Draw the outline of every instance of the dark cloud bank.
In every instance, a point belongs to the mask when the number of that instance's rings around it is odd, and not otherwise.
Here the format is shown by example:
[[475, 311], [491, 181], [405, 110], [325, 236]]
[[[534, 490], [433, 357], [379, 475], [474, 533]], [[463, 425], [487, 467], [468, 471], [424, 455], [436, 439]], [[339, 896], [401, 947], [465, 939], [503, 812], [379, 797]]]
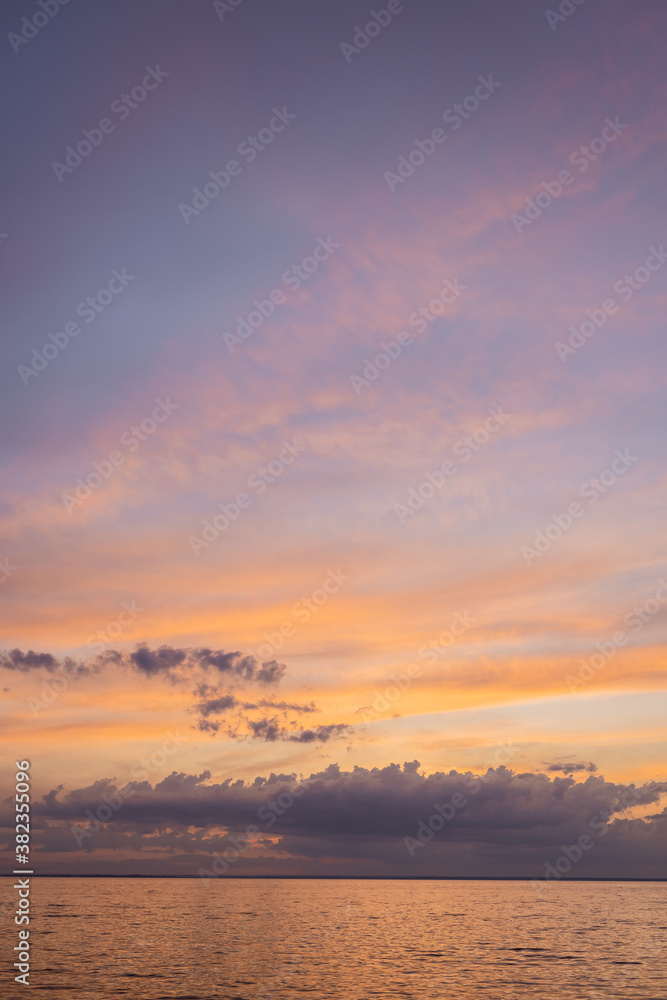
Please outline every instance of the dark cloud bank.
[[224, 875], [524, 876], [541, 877], [551, 869], [552, 877], [658, 878], [667, 876], [664, 854], [667, 814], [659, 804], [667, 782], [637, 786], [609, 782], [601, 775], [589, 773], [585, 780], [539, 773], [518, 773], [501, 766], [478, 776], [453, 770], [423, 776], [417, 761], [378, 769], [342, 771], [336, 764], [300, 782], [293, 774], [211, 784], [208, 770], [196, 776], [175, 772], [154, 786], [143, 780], [119, 788], [108, 778], [68, 793], [59, 787], [34, 804], [34, 841], [48, 871], [197, 875], [225, 853]]

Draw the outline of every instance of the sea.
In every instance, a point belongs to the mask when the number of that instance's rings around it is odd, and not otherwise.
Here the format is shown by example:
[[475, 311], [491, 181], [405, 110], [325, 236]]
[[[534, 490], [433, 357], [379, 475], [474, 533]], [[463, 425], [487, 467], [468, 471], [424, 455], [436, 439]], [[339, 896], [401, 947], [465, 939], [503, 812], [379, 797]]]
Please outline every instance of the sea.
[[[31, 946], [30, 995], [67, 998], [132, 998], [136, 1000], [279, 1000], [303, 997], [320, 1000], [377, 1000], [387, 998], [440, 998], [506, 1000], [605, 1000], [609, 998], [667, 999], [667, 883], [634, 882], [428, 881], [390, 880], [94, 878], [33, 878], [31, 887], [30, 936]], [[22, 985], [12, 982], [12, 948], [18, 927], [4, 919], [2, 954], [6, 985], [1, 996], [21, 997]], [[3, 879], [3, 894], [11, 893], [11, 882]]]

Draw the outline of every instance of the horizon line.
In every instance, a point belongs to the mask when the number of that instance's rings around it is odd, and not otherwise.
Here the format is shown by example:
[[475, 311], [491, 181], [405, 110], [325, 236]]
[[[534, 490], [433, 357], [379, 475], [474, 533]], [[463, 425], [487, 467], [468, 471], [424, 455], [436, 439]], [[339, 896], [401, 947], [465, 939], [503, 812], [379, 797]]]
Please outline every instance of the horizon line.
[[[552, 879], [542, 876], [409, 876], [395, 875], [391, 876], [355, 875], [235, 875], [225, 876], [213, 876], [213, 878], [249, 880], [259, 879], [288, 880], [356, 880], [383, 881], [387, 880], [410, 881], [520, 881], [559, 882], [667, 882], [667, 877], [583, 877]], [[136, 873], [126, 874], [55, 873], [40, 873], [29, 876], [33, 878], [151, 878], [176, 879], [201, 879], [200, 875], [157, 875]], [[1, 877], [14, 878], [14, 875], [4, 875]]]

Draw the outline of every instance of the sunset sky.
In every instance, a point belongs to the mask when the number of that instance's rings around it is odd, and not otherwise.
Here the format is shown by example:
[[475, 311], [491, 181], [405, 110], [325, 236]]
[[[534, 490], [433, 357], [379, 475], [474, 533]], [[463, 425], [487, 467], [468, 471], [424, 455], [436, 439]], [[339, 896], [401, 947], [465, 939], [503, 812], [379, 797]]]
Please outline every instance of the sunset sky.
[[[364, 29], [387, 4], [182, 0], [67, 3], [27, 40], [16, 34], [33, 6], [9, 0], [1, 12], [6, 54], [0, 64], [6, 136], [0, 242], [3, 282], [1, 578], [4, 787], [10, 789], [15, 760], [31, 760], [36, 871], [197, 874], [251, 822], [260, 828], [229, 874], [538, 875], [606, 809], [606, 837], [573, 874], [664, 876], [667, 569], [664, 544], [667, 243], [664, 184], [667, 10], [657, 1], [588, 0], [555, 19], [536, 0], [396, 3]], [[414, 857], [404, 843], [469, 773], [486, 775], [483, 789]], [[316, 774], [269, 830], [255, 817], [272, 792]], [[124, 786], [133, 794], [89, 837], [90, 815]]]

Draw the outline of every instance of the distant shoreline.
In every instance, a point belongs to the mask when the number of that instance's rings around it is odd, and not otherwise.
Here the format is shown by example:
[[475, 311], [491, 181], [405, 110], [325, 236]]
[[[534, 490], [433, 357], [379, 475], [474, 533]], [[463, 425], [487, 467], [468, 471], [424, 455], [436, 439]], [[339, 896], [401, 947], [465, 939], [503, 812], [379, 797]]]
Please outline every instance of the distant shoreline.
[[[225, 881], [234, 880], [272, 880], [281, 881], [300, 880], [323, 881], [532, 881], [581, 883], [586, 882], [667, 882], [667, 877], [657, 878], [625, 877], [590, 877], [570, 878], [562, 877], [556, 880], [538, 876], [388, 876], [348, 875], [344, 876], [330, 875], [319, 876], [301, 875], [280, 876], [262, 875], [231, 875], [220, 878]], [[199, 875], [181, 875], [119, 874], [55, 873], [32, 874], [30, 878], [95, 878], [99, 879], [114, 878], [123, 879], [200, 879]], [[16, 878], [11, 875], [3, 875], [4, 878]]]

